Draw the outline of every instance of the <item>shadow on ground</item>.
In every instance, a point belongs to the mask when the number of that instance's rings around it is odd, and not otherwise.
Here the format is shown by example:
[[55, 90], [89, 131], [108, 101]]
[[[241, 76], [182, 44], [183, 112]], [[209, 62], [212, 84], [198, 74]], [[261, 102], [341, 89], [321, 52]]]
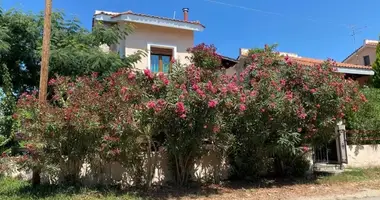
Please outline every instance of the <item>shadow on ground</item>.
[[87, 188], [76, 186], [54, 185], [41, 185], [33, 188], [30, 184], [23, 184], [15, 190], [11, 191], [4, 190], [0, 191], [0, 195], [7, 196], [17, 195], [19, 197], [31, 198], [30, 197], [38, 199], [43, 198], [53, 197], [61, 195], [69, 196], [90, 194], [101, 197], [110, 195], [118, 197], [119, 196], [129, 195], [133, 197], [144, 199], [157, 199], [161, 200], [170, 199], [178, 199], [182, 197], [194, 198], [197, 197], [206, 197], [241, 189], [249, 190], [253, 190], [261, 188], [277, 188], [299, 184], [314, 184], [318, 183], [314, 177], [309, 179], [263, 179], [260, 181], [253, 182], [247, 181], [229, 181], [218, 185], [214, 184], [204, 185], [194, 184], [187, 187], [165, 186], [156, 186], [149, 190], [138, 188], [129, 188], [121, 190], [120, 187], [115, 186], [111, 187], [101, 187]]

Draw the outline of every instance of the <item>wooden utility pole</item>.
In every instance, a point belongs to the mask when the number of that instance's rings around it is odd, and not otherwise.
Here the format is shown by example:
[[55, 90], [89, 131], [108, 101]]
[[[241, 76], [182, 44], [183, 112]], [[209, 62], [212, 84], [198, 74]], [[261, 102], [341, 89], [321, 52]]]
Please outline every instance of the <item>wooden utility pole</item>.
[[[48, 70], [50, 54], [50, 46], [51, 30], [51, 26], [52, 4], [52, 0], [45, 0], [44, 26], [43, 33], [42, 53], [41, 60], [40, 80], [39, 89], [39, 101], [40, 105], [46, 102], [47, 92], [48, 74]], [[32, 185], [35, 186], [40, 184], [41, 180], [41, 168], [37, 167], [32, 170]]]
[[47, 92], [48, 74], [48, 70], [50, 54], [50, 46], [51, 30], [51, 26], [52, 4], [52, 0], [45, 0], [45, 10], [44, 19], [43, 40], [42, 47], [41, 68], [40, 74], [39, 95], [39, 99], [40, 103], [46, 102]]

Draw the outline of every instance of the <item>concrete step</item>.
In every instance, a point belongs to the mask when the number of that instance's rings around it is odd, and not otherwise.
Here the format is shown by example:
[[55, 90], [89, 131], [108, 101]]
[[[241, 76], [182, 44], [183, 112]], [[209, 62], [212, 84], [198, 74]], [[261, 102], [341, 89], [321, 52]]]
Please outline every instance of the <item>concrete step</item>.
[[315, 163], [313, 166], [313, 171], [316, 173], [336, 174], [342, 173], [344, 171], [344, 167], [342, 170], [341, 167], [339, 164], [331, 164], [319, 163]]

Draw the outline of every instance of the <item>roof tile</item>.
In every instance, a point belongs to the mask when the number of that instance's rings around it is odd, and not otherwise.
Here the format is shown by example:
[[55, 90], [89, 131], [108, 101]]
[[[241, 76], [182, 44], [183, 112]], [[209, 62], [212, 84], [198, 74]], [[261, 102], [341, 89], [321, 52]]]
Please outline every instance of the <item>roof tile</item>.
[[[315, 65], [322, 64], [326, 61], [322, 60], [310, 58], [296, 57], [289, 57], [295, 62], [304, 65]], [[372, 70], [372, 67], [370, 66], [359, 65], [346, 63], [336, 62], [335, 63], [337, 67], [350, 68], [361, 69], [365, 69]]]

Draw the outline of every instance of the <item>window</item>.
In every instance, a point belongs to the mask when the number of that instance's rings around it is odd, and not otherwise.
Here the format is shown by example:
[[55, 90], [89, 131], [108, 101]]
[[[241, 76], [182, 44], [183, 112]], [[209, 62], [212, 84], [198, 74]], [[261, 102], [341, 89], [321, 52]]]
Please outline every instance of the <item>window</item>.
[[369, 55], [367, 55], [363, 57], [364, 61], [364, 65], [366, 66], [370, 66], [370, 59]]
[[173, 49], [159, 48], [155, 47], [151, 47], [150, 52], [150, 66], [152, 71], [155, 72], [161, 72], [168, 73], [171, 71], [172, 65], [171, 61], [172, 59], [173, 53]]

